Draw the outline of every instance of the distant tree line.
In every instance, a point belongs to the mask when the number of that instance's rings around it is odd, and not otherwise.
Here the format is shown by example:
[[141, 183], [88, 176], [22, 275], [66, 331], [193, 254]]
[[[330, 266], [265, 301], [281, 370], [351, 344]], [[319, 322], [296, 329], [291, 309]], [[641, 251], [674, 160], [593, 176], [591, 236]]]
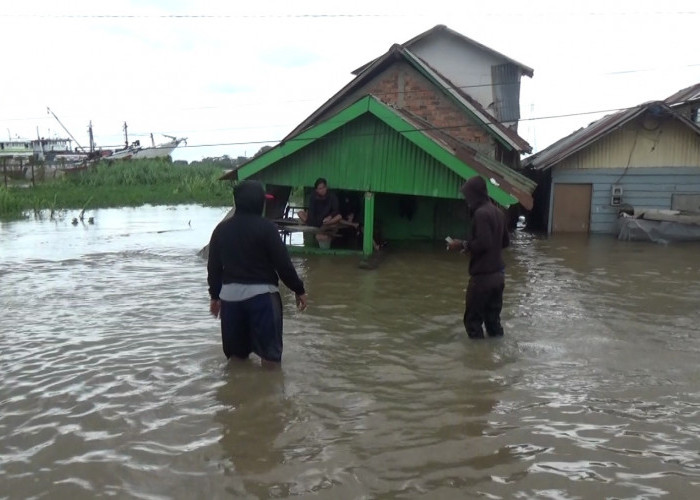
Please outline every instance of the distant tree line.
[[[244, 156], [240, 156], [233, 158], [228, 155], [224, 155], [219, 157], [207, 157], [190, 162], [189, 165], [196, 166], [205, 164], [218, 166], [224, 169], [232, 169], [238, 167], [251, 159], [251, 158]], [[256, 157], [273, 148], [269, 146], [264, 146], [252, 157]], [[173, 162], [179, 164], [187, 164], [187, 162], [182, 160]]]

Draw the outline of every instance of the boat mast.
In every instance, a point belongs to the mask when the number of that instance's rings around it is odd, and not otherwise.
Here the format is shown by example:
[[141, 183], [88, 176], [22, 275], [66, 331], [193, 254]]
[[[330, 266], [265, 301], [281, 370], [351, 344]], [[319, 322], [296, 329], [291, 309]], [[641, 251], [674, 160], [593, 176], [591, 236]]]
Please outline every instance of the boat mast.
[[129, 145], [128, 140], [127, 128], [127, 124], [125, 121], [123, 127], [125, 139], [125, 148], [128, 148]]
[[94, 152], [95, 148], [94, 138], [93, 135], [92, 123], [90, 120], [88, 129], [89, 135], [89, 141], [90, 153]]
[[36, 150], [33, 152], [37, 153], [37, 155], [39, 160], [43, 160], [44, 158], [44, 145], [42, 140], [41, 139], [39, 131], [39, 127], [37, 125], [37, 141], [39, 145], [39, 149], [38, 154]]
[[54, 116], [54, 117], [61, 126], [76, 144], [79, 148], [81, 150], [85, 153], [85, 150], [74, 137], [63, 124], [55, 114], [51, 111], [49, 107], [47, 107], [47, 112]]

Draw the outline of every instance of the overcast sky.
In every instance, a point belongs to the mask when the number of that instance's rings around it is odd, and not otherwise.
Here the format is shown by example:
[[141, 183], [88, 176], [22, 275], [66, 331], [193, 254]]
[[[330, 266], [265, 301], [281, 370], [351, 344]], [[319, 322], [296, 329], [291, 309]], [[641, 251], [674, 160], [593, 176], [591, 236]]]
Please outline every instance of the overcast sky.
[[4, 55], [0, 101], [0, 138], [37, 136], [67, 136], [46, 109], [48, 105], [83, 147], [88, 145], [87, 126], [92, 120], [97, 146], [114, 147], [123, 143], [122, 123], [128, 122], [130, 139], [145, 139], [149, 133], [188, 137], [188, 147], [177, 149], [172, 158], [192, 161], [207, 156], [250, 156], [264, 145], [273, 145], [351, 79], [352, 70], [387, 51], [393, 43], [401, 43], [441, 23], [534, 69], [534, 77], [522, 79], [520, 133], [537, 151], [603, 114], [585, 114], [563, 118], [545, 118], [621, 108], [664, 98], [682, 88], [700, 82], [700, 4], [697, 0], [629, 1], [492, 0], [412, 1], [355, 0], [350, 2], [304, 0], [208, 1], [171, 0], [115, 1], [75, 0], [68, 2], [26, 0], [4, 4], [0, 19], [0, 39]]

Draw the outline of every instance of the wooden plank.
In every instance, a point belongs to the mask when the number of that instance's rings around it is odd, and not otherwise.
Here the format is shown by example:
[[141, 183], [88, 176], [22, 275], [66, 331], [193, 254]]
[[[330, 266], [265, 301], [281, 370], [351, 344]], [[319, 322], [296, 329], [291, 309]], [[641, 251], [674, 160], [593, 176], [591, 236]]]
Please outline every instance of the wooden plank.
[[322, 226], [321, 227], [305, 225], [298, 220], [294, 219], [275, 219], [271, 220], [283, 231], [292, 232], [324, 233], [335, 234], [344, 226], [341, 224], [337, 224]]

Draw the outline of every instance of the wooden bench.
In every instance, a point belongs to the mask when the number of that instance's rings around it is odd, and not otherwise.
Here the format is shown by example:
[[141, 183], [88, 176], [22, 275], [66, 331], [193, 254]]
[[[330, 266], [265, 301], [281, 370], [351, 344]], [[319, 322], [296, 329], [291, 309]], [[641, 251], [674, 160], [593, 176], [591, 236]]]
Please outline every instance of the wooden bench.
[[358, 232], [360, 226], [359, 223], [346, 221], [342, 219], [337, 223], [330, 225], [323, 225], [319, 227], [305, 224], [295, 216], [301, 210], [308, 210], [308, 207], [300, 206], [287, 205], [284, 211], [284, 217], [280, 219], [271, 219], [278, 227], [283, 236], [285, 243], [287, 237], [296, 232], [310, 233], [314, 234], [323, 233], [333, 238], [339, 236], [339, 232], [343, 229], [351, 227]]

